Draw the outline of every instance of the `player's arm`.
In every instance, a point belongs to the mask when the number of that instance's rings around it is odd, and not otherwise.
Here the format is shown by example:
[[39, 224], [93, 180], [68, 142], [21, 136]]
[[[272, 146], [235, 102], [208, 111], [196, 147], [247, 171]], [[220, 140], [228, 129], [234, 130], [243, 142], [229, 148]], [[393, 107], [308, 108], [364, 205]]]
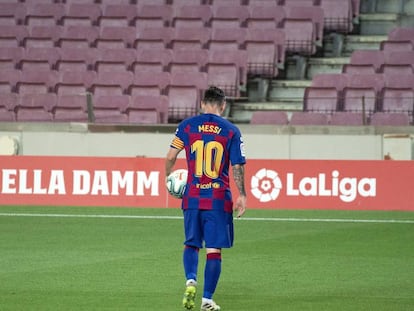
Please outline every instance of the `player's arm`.
[[166, 156], [165, 165], [165, 176], [168, 177], [171, 173], [174, 166], [176, 162], [177, 158], [178, 155], [181, 150], [182, 149], [178, 149], [171, 147], [168, 152]]
[[241, 217], [245, 212], [246, 208], [247, 199], [245, 187], [245, 168], [244, 164], [237, 164], [232, 166], [233, 170], [233, 178], [237, 188], [239, 192], [239, 195], [234, 205], [234, 210], [237, 211], [237, 217]]

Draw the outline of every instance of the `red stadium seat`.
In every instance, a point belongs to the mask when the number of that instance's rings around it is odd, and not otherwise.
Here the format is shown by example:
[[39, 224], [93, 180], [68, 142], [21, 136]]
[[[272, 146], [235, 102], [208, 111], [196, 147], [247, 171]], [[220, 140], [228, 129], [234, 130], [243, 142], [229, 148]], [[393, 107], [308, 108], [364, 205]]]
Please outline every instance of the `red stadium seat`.
[[171, 75], [171, 81], [167, 89], [167, 95], [169, 99], [169, 121], [171, 122], [181, 120], [190, 116], [195, 115], [198, 109], [201, 99], [202, 92], [207, 88], [207, 74], [199, 72], [198, 73], [192, 72], [186, 73], [177, 73]]
[[[135, 96], [126, 110], [129, 117], [129, 122], [132, 123], [148, 124], [159, 123], [168, 123], [168, 97], [164, 95], [159, 96]], [[154, 111], [156, 112], [154, 115]]]
[[21, 47], [11, 47], [9, 48], [0, 48], [0, 64], [11, 64], [11, 68], [10, 67], [10, 65], [2, 69], [14, 69], [19, 62], [20, 62], [23, 57], [24, 53], [24, 49]]
[[61, 48], [59, 51], [60, 57], [56, 64], [56, 69], [59, 71], [85, 71], [91, 69], [97, 53], [97, 49], [91, 48]]
[[103, 15], [99, 17], [98, 21], [99, 27], [106, 26], [120, 26], [125, 27], [132, 23], [134, 19], [138, 13], [138, 6], [131, 4], [109, 4], [104, 6], [103, 11]]
[[410, 27], [398, 27], [391, 30], [388, 35], [388, 39], [391, 40], [406, 40], [411, 41], [414, 45], [414, 28]]
[[135, 27], [111, 27], [102, 27], [100, 33], [99, 38], [95, 42], [96, 47], [101, 48], [131, 48], [137, 38], [136, 30]]
[[282, 111], [254, 111], [251, 118], [250, 123], [250, 124], [263, 125], [288, 125], [289, 122], [288, 117], [286, 112]]
[[31, 69], [35, 70], [37, 69], [44, 70], [53, 69], [60, 58], [59, 48], [26, 48], [23, 56], [18, 66], [22, 69]]
[[328, 115], [326, 114], [321, 113], [301, 112], [293, 112], [291, 117], [290, 124], [293, 125], [328, 125]]
[[410, 119], [408, 115], [404, 113], [391, 113], [381, 112], [377, 112], [372, 115], [370, 120], [370, 124], [376, 126], [409, 126], [410, 124]]
[[204, 49], [199, 49], [195, 50], [172, 50], [172, 58], [169, 64], [168, 69], [169, 73], [184, 72], [199, 72], [204, 70], [207, 63], [209, 59], [209, 54], [208, 50]]
[[29, 36], [29, 34], [28, 29], [24, 26], [19, 25], [17, 26], [9, 26], [5, 25], [0, 27], [0, 47], [16, 47], [20, 46], [23, 41], [23, 39]]
[[331, 113], [339, 109], [339, 103], [338, 92], [336, 88], [332, 87], [306, 87], [304, 95], [304, 110], [312, 112], [322, 112]]
[[280, 1], [278, 0], [249, 0], [248, 3], [249, 6], [254, 6], [267, 7], [271, 7], [278, 6]]
[[130, 100], [130, 95], [119, 95], [112, 95], [94, 96], [93, 101], [93, 108], [95, 120], [95, 123], [124, 124], [128, 123], [128, 116], [125, 111], [129, 104]]
[[52, 90], [55, 86], [58, 81], [58, 72], [53, 70], [22, 70], [19, 81], [17, 82], [16, 87], [17, 92], [21, 94], [45, 94]]
[[132, 85], [134, 80], [132, 72], [128, 71], [123, 72], [98, 72], [96, 80], [92, 83], [91, 90], [95, 96], [108, 95], [121, 95]]
[[153, 3], [154, 4], [148, 4], [141, 6], [138, 10], [137, 14], [133, 21], [133, 23], [138, 31], [147, 28], [160, 27], [169, 26], [171, 22], [173, 14], [173, 9], [171, 6], [161, 5]]
[[53, 117], [55, 122], [88, 122], [87, 104], [87, 100], [86, 95], [63, 95], [57, 97], [57, 103], [53, 110]]
[[249, 15], [249, 11], [247, 6], [236, 6], [225, 4], [227, 5], [217, 5], [213, 4], [213, 15], [210, 20], [209, 23], [212, 28], [238, 28], [244, 26]]
[[20, 81], [21, 77], [21, 72], [20, 70], [12, 69], [5, 69], [0, 71], [0, 93], [10, 93], [15, 91], [15, 88], [18, 81]]
[[249, 7], [249, 16], [246, 21], [247, 27], [251, 29], [258, 28], [269, 28], [274, 29], [283, 26], [283, 21], [286, 16], [285, 12], [284, 7], [278, 6], [259, 6], [255, 5]]
[[34, 3], [32, 4], [26, 5], [27, 11], [25, 18], [25, 24], [32, 26], [50, 26], [57, 25], [65, 13], [65, 6], [60, 3]]
[[386, 52], [387, 53], [391, 52], [406, 51], [413, 51], [414, 49], [414, 43], [409, 40], [385, 40], [387, 41], [382, 41], [380, 44], [380, 48], [381, 50]]
[[137, 55], [135, 49], [98, 49], [98, 54], [95, 59], [94, 69], [98, 72], [107, 71], [123, 71], [127, 70], [131, 67], [135, 60]]
[[137, 38], [134, 43], [134, 47], [138, 50], [149, 49], [165, 49], [170, 43], [172, 39], [174, 29], [167, 27], [151, 27], [145, 28], [140, 30]]
[[64, 28], [64, 32], [58, 42], [58, 45], [62, 48], [88, 48], [96, 41], [99, 36], [99, 28], [92, 26], [68, 26]]
[[379, 72], [381, 65], [385, 63], [385, 54], [383, 51], [375, 50], [355, 50], [351, 55], [350, 64], [359, 65], [373, 65], [376, 71]]
[[57, 100], [56, 94], [51, 93], [47, 94], [36, 94], [24, 95], [19, 97], [19, 101], [15, 109], [16, 111], [16, 120], [20, 122], [37, 121], [35, 122], [44, 121], [53, 121], [53, 115], [51, 111], [56, 104]]
[[212, 30], [210, 39], [208, 41], [207, 46], [210, 51], [217, 50], [227, 50], [232, 51], [240, 49], [245, 42], [246, 38], [246, 29], [244, 28], [230, 29], [232, 28], [216, 28]]
[[0, 121], [3, 122], [11, 122], [16, 120], [16, 117], [14, 111], [18, 101], [17, 95], [13, 93], [0, 93]]
[[[14, 25], [22, 24], [26, 15], [26, 12], [27, 8], [24, 3], [19, 3], [16, 1], [8, 3], [0, 3], [0, 16], [10, 19], [10, 18], [15, 22], [12, 24], [7, 24], [7, 25], [13, 26]], [[0, 26], [5, 26], [6, 24], [1, 24], [3, 25]]]
[[212, 11], [210, 6], [204, 5], [185, 5], [178, 7], [172, 20], [172, 27], [202, 27], [206, 26], [212, 16]]
[[166, 72], [157, 72], [159, 73], [151, 72], [136, 72], [134, 75], [134, 80], [128, 91], [128, 92], [132, 97], [139, 96], [158, 96], [163, 94], [166, 92], [166, 88], [170, 83], [170, 73]]
[[351, 32], [353, 29], [353, 12], [351, 0], [319, 0], [320, 5], [324, 12], [324, 30], [329, 31], [347, 33]]
[[175, 50], [198, 49], [202, 49], [206, 45], [210, 38], [211, 33], [211, 29], [206, 27], [192, 28], [183, 28], [174, 28], [171, 40], [171, 48]]
[[338, 111], [331, 115], [330, 121], [330, 125], [341, 126], [361, 126], [366, 124], [366, 120], [364, 123], [364, 116], [362, 113], [350, 112], [346, 112]]
[[102, 14], [101, 8], [98, 4], [84, 3], [73, 3], [68, 5], [68, 9], [67, 10], [62, 18], [62, 24], [65, 26], [92, 26], [97, 24], [98, 19]]
[[86, 71], [81, 73], [74, 71], [59, 71], [59, 77], [58, 82], [55, 87], [55, 92], [59, 95], [84, 95], [91, 86], [96, 79], [97, 74], [93, 71]]
[[154, 72], [158, 73], [166, 70], [168, 65], [172, 59], [173, 52], [169, 49], [140, 49], [137, 54], [136, 60], [132, 65], [132, 70], [134, 73], [145, 72]]

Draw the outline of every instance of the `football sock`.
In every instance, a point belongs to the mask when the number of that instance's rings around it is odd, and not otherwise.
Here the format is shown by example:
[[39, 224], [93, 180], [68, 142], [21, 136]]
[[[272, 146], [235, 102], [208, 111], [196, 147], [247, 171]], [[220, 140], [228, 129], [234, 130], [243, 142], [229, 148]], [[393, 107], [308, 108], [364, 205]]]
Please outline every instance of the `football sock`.
[[221, 253], [208, 253], [207, 257], [204, 274], [204, 287], [203, 298], [211, 299], [215, 291], [221, 272]]
[[184, 270], [187, 281], [188, 280], [190, 279], [197, 280], [198, 260], [199, 248], [190, 246], [185, 246], [183, 253], [183, 258]]

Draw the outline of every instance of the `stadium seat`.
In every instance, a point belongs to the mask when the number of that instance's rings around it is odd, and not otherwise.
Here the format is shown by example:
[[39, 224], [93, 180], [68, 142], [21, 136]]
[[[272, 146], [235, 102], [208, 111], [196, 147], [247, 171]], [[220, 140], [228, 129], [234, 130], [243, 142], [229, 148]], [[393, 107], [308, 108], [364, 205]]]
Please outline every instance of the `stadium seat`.
[[8, 3], [0, 3], [0, 16], [8, 19], [9, 21], [10, 17], [15, 22], [12, 24], [7, 23], [7, 24], [2, 23], [1, 26], [5, 26], [10, 25], [10, 26], [22, 24], [26, 15], [26, 11], [27, 9], [24, 3], [20, 3], [16, 1]]
[[16, 120], [16, 117], [14, 111], [18, 101], [17, 95], [14, 93], [0, 93], [0, 122], [11, 122]]
[[92, 84], [91, 88], [92, 93], [96, 96], [107, 95], [121, 95], [133, 84], [134, 78], [132, 72], [128, 71], [121, 72], [117, 71], [118, 72], [98, 72], [96, 80]]
[[172, 61], [173, 54], [172, 50], [168, 49], [140, 49], [137, 54], [136, 59], [132, 64], [131, 68], [134, 73], [145, 72], [159, 72], [166, 71], [168, 64]]
[[386, 52], [387, 53], [397, 51], [413, 51], [414, 49], [414, 43], [409, 40], [385, 40], [380, 43], [380, 48], [381, 50]]
[[413, 65], [405, 64], [400, 64], [402, 65], [396, 64], [383, 64], [380, 69], [380, 73], [387, 74], [398, 74], [403, 75], [414, 74], [414, 62]]
[[155, 4], [148, 4], [141, 6], [138, 10], [137, 14], [133, 21], [133, 25], [136, 27], [137, 31], [141, 31], [146, 28], [151, 28], [156, 27], [160, 28], [170, 26], [173, 14], [173, 7], [165, 5], [159, 5]]
[[288, 125], [289, 122], [288, 117], [286, 112], [282, 111], [254, 111], [252, 114], [251, 121], [250, 119], [250, 124], [261, 125]]
[[29, 34], [28, 29], [24, 26], [20, 25], [14, 26], [9, 26], [5, 25], [0, 27], [0, 47], [19, 47], [23, 41], [23, 39], [29, 36]]
[[285, 53], [284, 38], [284, 31], [277, 29], [248, 29], [244, 45], [247, 52], [248, 66], [248, 75], [252, 76], [269, 77], [276, 77], [278, 73], [277, 65], [283, 63]]
[[215, 28], [238, 28], [244, 26], [249, 15], [249, 11], [247, 6], [234, 6], [226, 4], [227, 5], [215, 5], [213, 2], [213, 15], [209, 22], [210, 27]]
[[94, 48], [60, 48], [59, 51], [60, 57], [56, 64], [56, 69], [59, 71], [85, 71], [91, 69], [94, 63], [98, 50]]
[[43, 70], [54, 69], [55, 65], [60, 58], [59, 48], [26, 48], [23, 57], [18, 65], [20, 69], [31, 69], [36, 70], [38, 69]]
[[235, 51], [210, 51], [206, 67], [206, 71], [208, 75], [208, 85], [214, 85], [222, 88], [228, 97], [240, 97], [240, 85], [246, 85], [247, 81], [247, 51], [237, 50]]
[[414, 28], [410, 27], [399, 27], [392, 29], [388, 34], [388, 39], [391, 40], [406, 40], [411, 41], [414, 45]]
[[224, 6], [222, 5], [229, 6], [236, 6], [247, 5], [246, 0], [206, 0], [207, 2], [207, 4], [215, 6]]
[[410, 120], [409, 116], [405, 113], [392, 113], [380, 112], [376, 112], [371, 116], [370, 120], [370, 124], [374, 126], [409, 126], [410, 124]]
[[170, 2], [174, 7], [179, 8], [186, 5], [201, 5], [210, 4], [209, 1], [210, 0], [170, 0]]
[[216, 28], [212, 30], [210, 39], [208, 41], [207, 46], [210, 51], [217, 50], [227, 50], [232, 51], [240, 49], [244, 43], [246, 39], [246, 29], [244, 28], [230, 29], [232, 28]]
[[330, 125], [339, 126], [361, 126], [366, 124], [366, 120], [364, 123], [364, 116], [362, 113], [337, 111], [337, 112], [333, 113], [330, 118]]
[[62, 19], [62, 24], [65, 26], [92, 26], [97, 25], [98, 19], [102, 14], [102, 12], [99, 4], [83, 3], [70, 3]]
[[88, 122], [87, 104], [87, 100], [85, 95], [63, 95], [57, 97], [57, 102], [56, 106], [52, 109], [53, 117], [55, 122]]
[[323, 113], [315, 113], [299, 111], [300, 112], [293, 112], [290, 120], [290, 124], [293, 125], [328, 125], [328, 115]]
[[37, 121], [35, 122], [44, 121], [53, 121], [53, 115], [51, 111], [56, 104], [57, 100], [56, 94], [51, 93], [47, 94], [35, 94], [25, 95], [19, 96], [19, 100], [15, 108], [16, 112], [16, 120], [20, 122]]
[[360, 4], [361, 0], [351, 0], [352, 8], [353, 18], [358, 18], [360, 14]]
[[183, 72], [197, 72], [204, 71], [207, 63], [209, 59], [209, 51], [205, 49], [192, 49], [190, 50], [172, 50], [172, 58], [168, 66], [168, 70], [170, 73]]
[[137, 38], [136, 30], [135, 27], [113, 27], [107, 26], [109, 27], [104, 27], [100, 28], [100, 34], [98, 38], [95, 42], [96, 48], [109, 48], [107, 49], [116, 48], [114, 49], [121, 48], [131, 48]]
[[202, 27], [206, 26], [213, 15], [211, 14], [213, 13], [210, 6], [204, 5], [182, 5], [184, 6], [177, 7], [174, 15], [172, 19], [172, 27]]
[[[170, 0], [136, 0], [140, 2], [138, 3], [140, 6], [147, 5], [152, 5], [150, 4], [159, 5], [167, 5], [169, 1]], [[109, 1], [111, 0], [107, 0], [105, 1]]]
[[45, 47], [50, 48], [55, 46], [59, 39], [62, 35], [64, 30], [63, 26], [34, 26], [29, 28], [29, 33], [28, 37], [24, 38], [23, 43], [24, 47]]
[[319, 0], [319, 6], [323, 9], [324, 15], [324, 30], [330, 32], [335, 32], [348, 33], [353, 30], [353, 13], [351, 0]]
[[197, 49], [201, 49], [205, 47], [210, 38], [211, 33], [211, 29], [206, 27], [192, 28], [183, 28], [175, 28], [172, 34], [171, 43], [171, 48], [175, 50]]
[[157, 72], [159, 73], [151, 72], [140, 71], [136, 73], [135, 71], [133, 84], [129, 87], [128, 92], [132, 97], [139, 96], [157, 96], [162, 95], [166, 92], [166, 88], [170, 83], [170, 73], [166, 72]]
[[107, 4], [109, 5], [104, 5], [103, 9], [103, 13], [98, 19], [98, 24], [100, 27], [107, 26], [118, 26], [125, 27], [131, 24], [138, 13], [138, 6], [131, 4]]
[[96, 79], [97, 74], [93, 71], [86, 71], [81, 73], [74, 71], [59, 71], [58, 73], [59, 77], [55, 87], [55, 91], [59, 96], [64, 95], [84, 95], [91, 86]]
[[133, 49], [98, 49], [98, 54], [95, 59], [94, 69], [98, 72], [107, 71], [124, 71], [130, 69], [136, 58], [136, 51]]
[[246, 21], [247, 27], [251, 29], [263, 28], [267, 28], [274, 29], [280, 27], [282, 27], [284, 18], [287, 16], [285, 12], [284, 7], [278, 6], [260, 6], [254, 5], [256, 6], [249, 6], [249, 16]]
[[203, 72], [204, 73], [187, 72], [189, 73], [180, 73], [172, 74], [170, 83], [167, 89], [167, 95], [169, 99], [169, 122], [174, 122], [195, 115], [198, 109], [201, 99], [202, 93], [207, 87], [207, 74]]
[[20, 78], [16, 85], [16, 91], [20, 94], [45, 94], [52, 90], [55, 86], [58, 81], [58, 72], [53, 70], [32, 70], [22, 70], [21, 73]]
[[93, 108], [95, 123], [123, 124], [128, 124], [128, 116], [125, 111], [129, 104], [130, 100], [130, 95], [119, 95], [104, 95], [98, 96], [96, 94], [93, 98]]
[[[18, 63], [20, 62], [23, 57], [24, 53], [24, 49], [21, 47], [12, 47], [6, 48], [8, 47], [2, 48], [0, 46], [0, 69], [11, 69], [15, 68]], [[6, 68], [2, 66], [6, 64]]]
[[248, 5], [250, 6], [267, 7], [271, 7], [278, 6], [280, 1], [278, 0], [248, 0]]
[[384, 64], [401, 65], [412, 65], [414, 64], [413, 60], [414, 58], [414, 50], [412, 51], [394, 51], [387, 53], [385, 53], [385, 60]]
[[[136, 0], [100, 0], [100, 3], [104, 5], [114, 4], [125, 5], [131, 4], [135, 4]], [[138, 1], [140, 2], [140, 3], [145, 1], [142, 0]], [[78, 1], [86, 1], [84, 0], [75, 0]], [[94, 0], [87, 0], [90, 1], [96, 1]], [[73, 1], [74, 0], [69, 0], [71, 1]]]
[[140, 30], [137, 36], [138, 36], [134, 43], [134, 48], [138, 50], [149, 49], [165, 49], [170, 43], [172, 39], [174, 29], [167, 27], [151, 27], [145, 28]]
[[133, 98], [126, 110], [128, 115], [128, 119], [130, 124], [150, 124], [167, 123], [168, 113], [168, 98], [164, 95], [160, 96], [137, 96]]
[[350, 64], [357, 65], [373, 65], [375, 69], [376, 72], [379, 72], [381, 65], [385, 63], [385, 54], [383, 51], [377, 50], [356, 50], [351, 54], [350, 63]]
[[334, 112], [339, 109], [339, 105], [338, 90], [333, 87], [306, 87], [304, 95], [304, 110], [312, 112], [321, 112], [330, 113]]
[[5, 69], [0, 71], [0, 93], [8, 93], [15, 92], [16, 90], [16, 85], [19, 80], [20, 82], [21, 76], [21, 72], [20, 70], [12, 69]]
[[58, 3], [33, 3], [26, 6], [27, 10], [25, 18], [25, 24], [32, 26], [49, 26], [58, 25], [61, 19], [65, 13], [65, 8], [64, 4]]
[[68, 26], [64, 28], [64, 32], [61, 37], [58, 41], [58, 45], [62, 48], [88, 48], [96, 41], [99, 36], [99, 28], [94, 26]]
[[342, 73], [351, 74], [373, 74], [377, 73], [377, 71], [373, 64], [344, 64], [342, 68]]
[[348, 82], [348, 75], [341, 74], [323, 73], [319, 73], [321, 74], [316, 74], [313, 78], [311, 84], [311, 86], [318, 87], [335, 87], [338, 91], [342, 91], [347, 84]]
[[388, 112], [403, 112], [412, 115], [414, 107], [414, 74], [401, 75], [403, 74], [385, 74], [385, 87], [382, 89], [380, 99], [381, 97], [380, 107], [381, 111]]

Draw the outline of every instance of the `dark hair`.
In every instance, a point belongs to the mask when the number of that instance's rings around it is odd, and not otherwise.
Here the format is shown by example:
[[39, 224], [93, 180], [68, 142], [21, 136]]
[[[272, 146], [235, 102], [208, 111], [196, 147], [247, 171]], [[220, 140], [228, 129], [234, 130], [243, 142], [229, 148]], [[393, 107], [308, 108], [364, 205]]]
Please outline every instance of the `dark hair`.
[[206, 103], [215, 103], [219, 105], [223, 104], [226, 98], [223, 90], [215, 86], [211, 86], [205, 91], [203, 101]]

